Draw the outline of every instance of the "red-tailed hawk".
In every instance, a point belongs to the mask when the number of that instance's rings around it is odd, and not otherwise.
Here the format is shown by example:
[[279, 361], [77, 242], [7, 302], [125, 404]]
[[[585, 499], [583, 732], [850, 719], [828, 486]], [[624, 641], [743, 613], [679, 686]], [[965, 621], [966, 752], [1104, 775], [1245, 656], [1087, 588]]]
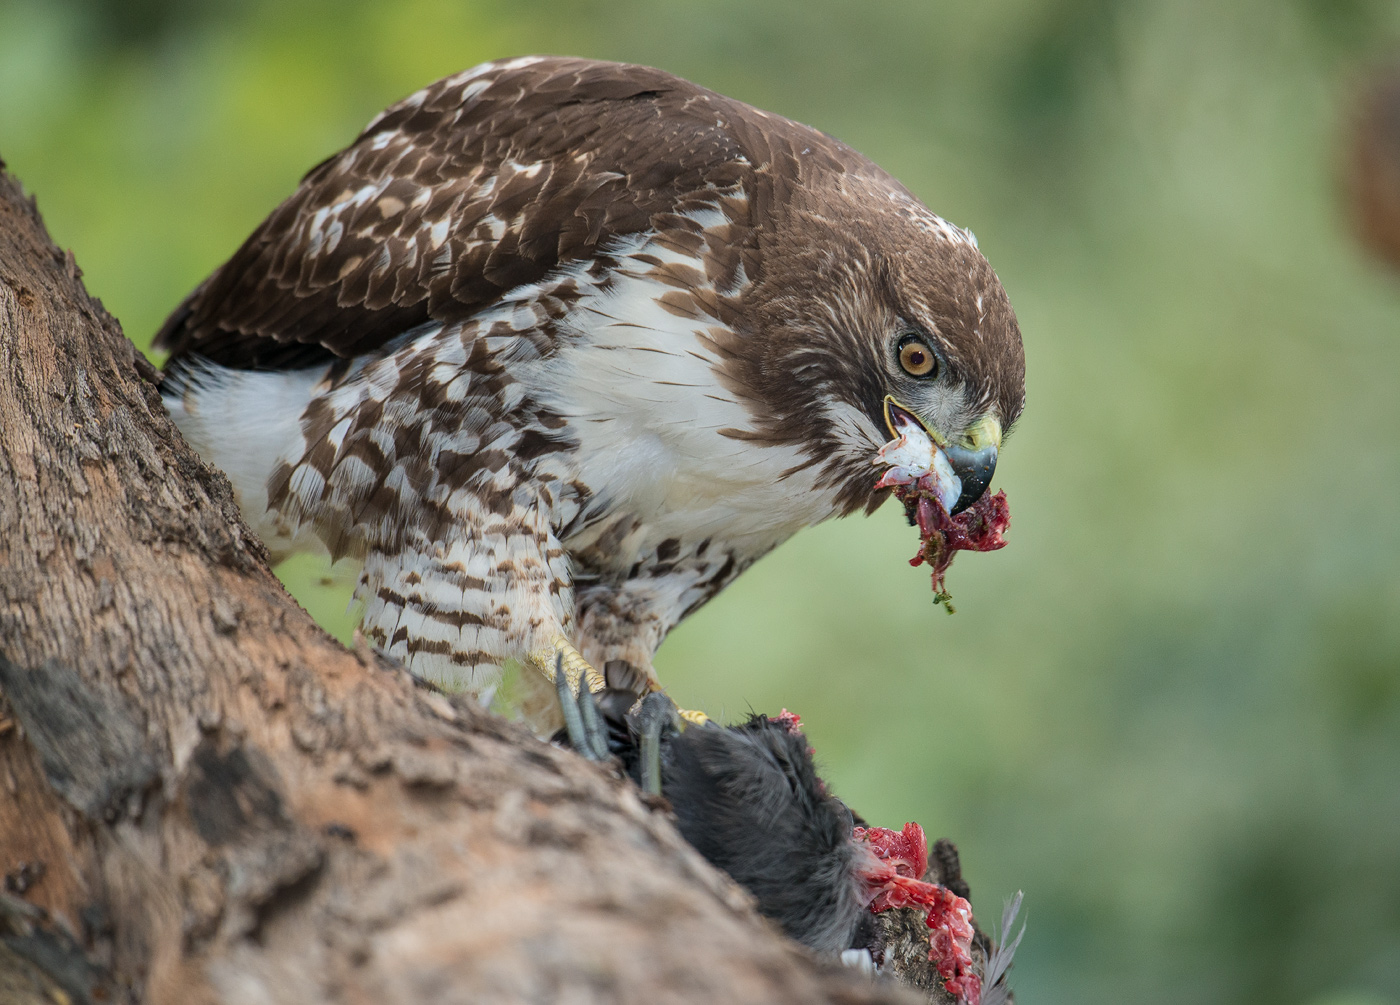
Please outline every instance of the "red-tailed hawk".
[[1024, 405], [1024, 358], [1017, 323], [1000, 283], [969, 233], [940, 219], [874, 163], [829, 136], [647, 67], [534, 56], [485, 64], [437, 82], [379, 114], [350, 146], [313, 169], [297, 189], [168, 319], [155, 343], [169, 352], [165, 400], [192, 445], [231, 476], [245, 514], [277, 554], [322, 543], [334, 557], [360, 556], [364, 633], [421, 677], [486, 696], [512, 657], [550, 669], [561, 652], [572, 675], [621, 660], [654, 682], [651, 658], [669, 630], [798, 528], [880, 504], [874, 455], [888, 437], [883, 401], [893, 395], [942, 443], [963, 488], [952, 510], [968, 507], [987, 487], [1000, 441]]

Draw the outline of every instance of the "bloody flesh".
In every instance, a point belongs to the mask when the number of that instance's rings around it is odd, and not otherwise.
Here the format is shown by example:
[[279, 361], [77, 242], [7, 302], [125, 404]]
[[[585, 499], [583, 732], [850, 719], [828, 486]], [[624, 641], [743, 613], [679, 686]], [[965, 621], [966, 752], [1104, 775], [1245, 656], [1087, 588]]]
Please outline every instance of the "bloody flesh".
[[949, 512], [958, 502], [964, 487], [942, 449], [934, 441], [927, 428], [910, 412], [887, 398], [887, 424], [895, 438], [879, 447], [875, 463], [886, 469], [874, 487], [889, 488], [903, 504], [910, 522], [920, 528], [921, 546], [910, 565], [930, 564], [935, 601], [954, 613], [943, 578], [958, 550], [991, 551], [1005, 546], [1004, 533], [1009, 525], [1009, 509], [1004, 493], [984, 494], [970, 506], [955, 516]]
[[796, 735], [802, 732], [801, 718], [798, 714], [783, 708], [778, 716], [769, 716], [769, 721], [783, 726], [789, 734]]
[[930, 959], [937, 969], [948, 991], [970, 1005], [980, 1005], [981, 981], [975, 972], [970, 950], [973, 933], [970, 903], [946, 888], [920, 879], [927, 870], [927, 840], [920, 825], [910, 821], [900, 832], [877, 827], [853, 829], [854, 840], [864, 843], [877, 860], [875, 865], [861, 874], [873, 895], [869, 908], [872, 913], [903, 907], [923, 908], [930, 933]]
[[952, 613], [951, 596], [946, 589], [944, 577], [958, 551], [995, 551], [1007, 545], [1004, 534], [1009, 526], [1009, 506], [1004, 492], [985, 494], [973, 505], [955, 516], [951, 516], [941, 502], [916, 483], [905, 486], [893, 485], [893, 494], [904, 504], [909, 520], [919, 528], [921, 540], [920, 549], [910, 561], [911, 566], [929, 563], [936, 603], [942, 604]]

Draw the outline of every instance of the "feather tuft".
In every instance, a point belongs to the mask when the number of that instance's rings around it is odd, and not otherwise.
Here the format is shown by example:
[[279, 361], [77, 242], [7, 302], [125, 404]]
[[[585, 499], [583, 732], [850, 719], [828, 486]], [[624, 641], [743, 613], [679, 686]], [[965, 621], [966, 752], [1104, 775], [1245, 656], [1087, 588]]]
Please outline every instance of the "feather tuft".
[[1010, 987], [1005, 978], [1012, 964], [1014, 955], [1024, 934], [1026, 925], [1024, 921], [1013, 939], [1009, 934], [1020, 910], [1023, 898], [1022, 890], [1005, 902], [996, 947], [988, 956], [983, 984], [985, 989], [981, 1005], [1005, 1005], [1012, 1000]]

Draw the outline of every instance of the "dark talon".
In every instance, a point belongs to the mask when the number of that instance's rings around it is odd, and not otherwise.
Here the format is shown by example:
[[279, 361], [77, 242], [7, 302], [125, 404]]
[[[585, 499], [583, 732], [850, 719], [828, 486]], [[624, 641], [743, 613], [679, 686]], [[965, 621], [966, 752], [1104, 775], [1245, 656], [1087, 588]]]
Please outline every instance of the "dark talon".
[[578, 699], [578, 706], [584, 734], [582, 744], [574, 744], [589, 759], [597, 761], [609, 760], [608, 737], [607, 728], [600, 713], [596, 697], [585, 685], [581, 683]]
[[570, 688], [562, 663], [562, 654], [556, 656], [555, 669], [555, 684], [569, 742], [573, 749], [592, 760], [591, 750], [587, 743], [587, 736], [577, 701]]
[[660, 796], [662, 789], [662, 781], [660, 757], [660, 741], [663, 729], [670, 725], [674, 729], [675, 705], [664, 693], [654, 692], [646, 695], [641, 701], [635, 717], [640, 739], [639, 750], [640, 786], [644, 792]]
[[555, 670], [555, 685], [564, 721], [568, 742], [573, 749], [587, 759], [595, 761], [606, 761], [610, 757], [607, 727], [599, 710], [595, 697], [581, 679], [579, 693], [576, 697], [563, 670], [562, 654], [556, 657]]

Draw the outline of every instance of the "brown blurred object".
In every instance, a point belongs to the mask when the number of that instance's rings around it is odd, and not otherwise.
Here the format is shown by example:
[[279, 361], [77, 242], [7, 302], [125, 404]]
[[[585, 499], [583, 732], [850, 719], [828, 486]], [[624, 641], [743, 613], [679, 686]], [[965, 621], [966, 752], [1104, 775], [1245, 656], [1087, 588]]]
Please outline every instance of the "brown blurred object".
[[1349, 207], [1357, 235], [1364, 247], [1400, 270], [1400, 62], [1371, 74], [1360, 91], [1352, 121], [1348, 171]]

